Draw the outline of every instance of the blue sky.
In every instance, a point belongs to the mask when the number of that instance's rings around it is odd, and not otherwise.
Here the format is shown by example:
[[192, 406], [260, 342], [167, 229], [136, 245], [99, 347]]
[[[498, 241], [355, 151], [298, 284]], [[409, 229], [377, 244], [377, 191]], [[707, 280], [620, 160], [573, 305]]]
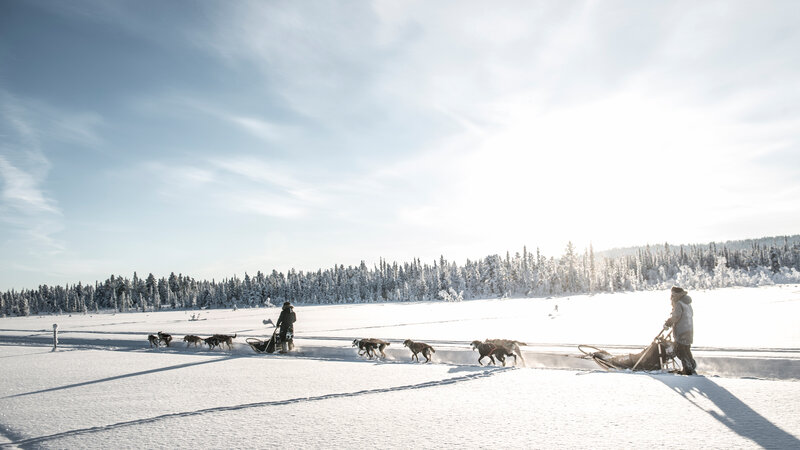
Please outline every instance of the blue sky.
[[800, 225], [800, 6], [797, 2], [404, 2], [0, 1], [0, 290], [106, 279], [110, 274], [167, 276], [170, 272], [215, 279], [260, 271], [310, 270], [365, 261], [446, 258], [460, 262], [527, 246], [557, 257], [570, 240], [582, 248], [591, 242], [596, 250], [649, 243], [692, 243], [799, 233]]

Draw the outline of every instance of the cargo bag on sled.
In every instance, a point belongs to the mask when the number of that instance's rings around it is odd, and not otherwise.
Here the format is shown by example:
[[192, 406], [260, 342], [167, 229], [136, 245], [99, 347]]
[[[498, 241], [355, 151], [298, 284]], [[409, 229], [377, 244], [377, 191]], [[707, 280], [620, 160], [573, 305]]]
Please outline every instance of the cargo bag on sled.
[[590, 345], [578, 345], [579, 350], [583, 353], [585, 358], [594, 360], [599, 366], [607, 370], [662, 371], [676, 371], [677, 367], [674, 359], [676, 355], [676, 345], [672, 338], [672, 331], [667, 332], [665, 327], [646, 349], [636, 354], [612, 355], [606, 351]]
[[259, 339], [253, 338], [247, 338], [246, 341], [255, 352], [260, 353], [274, 353], [276, 348], [279, 344], [280, 336], [275, 331], [272, 335], [269, 340], [263, 341]]

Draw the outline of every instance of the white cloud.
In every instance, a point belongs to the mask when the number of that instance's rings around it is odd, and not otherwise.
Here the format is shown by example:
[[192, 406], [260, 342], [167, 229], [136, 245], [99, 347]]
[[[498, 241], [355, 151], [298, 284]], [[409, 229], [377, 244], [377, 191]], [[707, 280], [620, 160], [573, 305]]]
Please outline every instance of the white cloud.
[[200, 164], [168, 164], [156, 161], [144, 163], [141, 167], [153, 173], [153, 178], [159, 180], [161, 184], [160, 193], [166, 197], [183, 202], [188, 198], [196, 199], [208, 208], [223, 209], [239, 213], [289, 219], [298, 218], [306, 215], [326, 198], [313, 183], [302, 181], [295, 175], [296, 169], [261, 158], [229, 155], [225, 158], [211, 158]]
[[293, 169], [276, 163], [272, 163], [258, 158], [229, 156], [225, 158], [215, 158], [210, 160], [211, 165], [220, 170], [236, 175], [241, 176], [249, 180], [265, 184], [276, 186], [288, 191], [295, 190], [302, 187], [302, 183], [290, 174]]
[[52, 109], [46, 105], [17, 98], [4, 90], [0, 90], [1, 105], [0, 110], [0, 228], [3, 238], [0, 244], [6, 249], [25, 249], [27, 257], [19, 256], [21, 260], [27, 258], [41, 262], [45, 259], [61, 254], [65, 249], [65, 243], [55, 237], [62, 229], [63, 214], [58, 202], [48, 193], [45, 186], [52, 165], [42, 149], [42, 142], [52, 142], [49, 132], [54, 129]]
[[104, 125], [104, 121], [98, 114], [93, 113], [66, 114], [55, 111], [50, 112], [54, 124], [53, 129], [50, 133], [51, 138], [74, 142], [90, 148], [97, 148], [103, 141], [97, 129]]
[[46, 213], [55, 214], [61, 214], [55, 203], [55, 202], [44, 195], [39, 185], [40, 183], [31, 175], [14, 166], [4, 158], [0, 156], [0, 170], [4, 183], [2, 194], [3, 202], [12, 207], [19, 212], [26, 214]]
[[[290, 129], [286, 126], [258, 117], [240, 112], [231, 111], [230, 107], [226, 107], [204, 103], [200, 100], [184, 95], [177, 99], [167, 100], [167, 102], [174, 102], [211, 116], [216, 119], [221, 120], [234, 125], [238, 128], [257, 138], [266, 142], [273, 143], [280, 140], [290, 134]], [[157, 99], [154, 103], [162, 104], [164, 99]]]
[[0, 89], [0, 99], [2, 103], [0, 110], [0, 118], [5, 126], [0, 127], [0, 175], [2, 179], [2, 206], [13, 209], [16, 214], [22, 214], [30, 217], [38, 214], [59, 215], [60, 211], [56, 202], [45, 194], [43, 186], [51, 167], [51, 163], [42, 150], [42, 141], [47, 133], [53, 128], [53, 123], [50, 119], [55, 115], [52, 108], [40, 103], [21, 100], [5, 91]]
[[258, 118], [252, 117], [234, 116], [227, 119], [233, 123], [241, 127], [253, 135], [267, 141], [274, 141], [282, 135], [279, 127], [272, 123]]

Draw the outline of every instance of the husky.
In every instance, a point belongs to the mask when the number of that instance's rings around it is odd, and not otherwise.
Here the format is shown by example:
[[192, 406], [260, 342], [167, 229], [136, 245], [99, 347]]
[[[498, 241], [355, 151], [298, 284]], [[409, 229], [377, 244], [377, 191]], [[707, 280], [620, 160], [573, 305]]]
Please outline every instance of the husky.
[[[370, 338], [366, 340], [372, 343], [377, 349], [380, 352], [382, 360], [386, 358], [385, 350], [386, 347], [390, 345], [390, 343], [389, 342], [374, 338]], [[374, 354], [374, 349], [373, 352]]]
[[236, 334], [232, 335], [216, 334], [212, 336], [212, 337], [216, 339], [220, 348], [222, 348], [222, 344], [225, 344], [228, 348], [229, 350], [232, 349], [232, 345], [233, 339], [235, 339], [237, 335]]
[[354, 347], [358, 348], [357, 356], [366, 356], [371, 359], [377, 350], [377, 344], [376, 344], [368, 339], [354, 339], [352, 345]]
[[526, 364], [521, 352], [520, 345], [527, 345], [526, 343], [514, 340], [502, 339], [486, 339], [485, 342], [494, 344], [498, 346], [501, 346], [515, 353], [515, 366], [517, 355], [522, 361], [523, 367]]
[[147, 338], [150, 344], [150, 348], [157, 347], [159, 347], [159, 343], [160, 341], [158, 337], [156, 335], [150, 334]]
[[379, 351], [382, 359], [386, 359], [385, 348], [391, 344], [389, 342], [374, 338], [365, 338], [363, 339], [354, 339], [352, 346], [359, 348], [358, 353], [359, 356], [367, 355], [370, 359], [374, 356], [376, 356]]
[[508, 356], [514, 356], [516, 365], [516, 356], [512, 351], [505, 347], [489, 342], [483, 342], [476, 340], [471, 343], [473, 350], [478, 350], [480, 355], [478, 361], [481, 366], [482, 364], [482, 359], [488, 356], [492, 364], [496, 364], [495, 357], [505, 366], [505, 358]]
[[187, 348], [191, 343], [192, 345], [193, 343], [196, 348], [201, 342], [202, 344], [203, 340], [201, 337], [194, 335], [185, 335], [183, 339], [187, 344], [186, 343]]
[[412, 354], [412, 362], [415, 358], [419, 363], [418, 353], [422, 353], [426, 359], [426, 363], [431, 360], [431, 353], [435, 353], [435, 349], [428, 344], [420, 342], [415, 342], [409, 339], [404, 341], [403, 345], [407, 347], [411, 350]]
[[211, 350], [215, 347], [220, 346], [220, 342], [216, 336], [217, 335], [215, 335], [204, 339], [203, 340], [209, 348], [209, 350]]
[[170, 343], [173, 339], [171, 334], [165, 333], [159, 331], [157, 334], [160, 341], [164, 343], [168, 348], [170, 345]]

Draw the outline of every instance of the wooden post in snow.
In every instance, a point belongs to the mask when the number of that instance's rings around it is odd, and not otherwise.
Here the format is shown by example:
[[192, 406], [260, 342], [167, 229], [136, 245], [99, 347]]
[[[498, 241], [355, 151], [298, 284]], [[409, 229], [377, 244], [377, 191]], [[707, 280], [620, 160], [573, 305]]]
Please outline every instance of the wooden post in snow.
[[57, 324], [53, 324], [53, 351], [57, 350], [58, 342], [58, 326]]

